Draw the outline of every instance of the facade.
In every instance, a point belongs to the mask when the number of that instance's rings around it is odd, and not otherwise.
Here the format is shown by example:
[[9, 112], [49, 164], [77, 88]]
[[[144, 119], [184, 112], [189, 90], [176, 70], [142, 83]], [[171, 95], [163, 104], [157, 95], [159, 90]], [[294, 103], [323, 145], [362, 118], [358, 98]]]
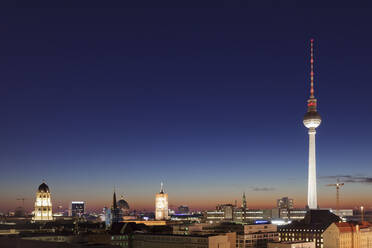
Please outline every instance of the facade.
[[35, 208], [34, 213], [33, 221], [52, 221], [53, 219], [52, 209], [51, 194], [48, 185], [47, 185], [43, 182], [39, 187], [36, 194]]
[[287, 197], [282, 197], [282, 198], [277, 200], [277, 208], [282, 209], [293, 209], [294, 203], [293, 204], [293, 199], [291, 199]]
[[[204, 212], [204, 220], [210, 223], [216, 223], [229, 221], [238, 222], [249, 223], [253, 223], [260, 220], [280, 220], [287, 221], [296, 220], [300, 220], [304, 218], [307, 212], [307, 209], [281, 209], [277, 208], [271, 209], [251, 209], [237, 208], [229, 203], [225, 205], [220, 205], [214, 210]], [[232, 210], [232, 215], [230, 214]]]
[[353, 209], [343, 209], [337, 210], [331, 209], [330, 211], [335, 214], [339, 216], [341, 219], [345, 220], [353, 216]]
[[271, 242], [275, 242], [279, 241], [279, 234], [277, 231], [277, 226], [272, 224], [259, 224], [257, 225], [244, 225], [244, 229], [243, 233], [241, 233], [237, 234], [237, 243], [236, 247], [239, 248], [248, 248], [252, 247], [257, 248], [266, 248], [268, 243]]
[[208, 235], [173, 235], [139, 234], [133, 234], [132, 240], [133, 248], [182, 248], [186, 247], [191, 248], [235, 248], [235, 233], [230, 234]]
[[164, 192], [163, 185], [163, 183], [161, 183], [161, 189], [159, 193], [157, 195], [156, 193], [155, 204], [155, 219], [158, 220], [165, 220], [169, 219], [168, 212], [168, 194]]
[[175, 234], [192, 235], [221, 234], [230, 233], [236, 233], [236, 248], [247, 248], [249, 247], [266, 248], [268, 242], [279, 242], [279, 234], [277, 231], [277, 226], [269, 223], [265, 224], [241, 224], [225, 222], [218, 224], [198, 223], [186, 225], [188, 224], [172, 225], [174, 235]]
[[317, 111], [317, 100], [314, 96], [313, 65], [314, 61], [313, 54], [313, 39], [311, 39], [311, 69], [310, 80], [311, 84], [310, 91], [310, 97], [307, 102], [308, 109], [303, 119], [303, 123], [308, 130], [309, 138], [309, 148], [308, 171], [308, 198], [307, 205], [309, 209], [318, 209], [317, 196], [316, 169], [316, 159], [315, 140], [316, 128], [321, 124], [321, 118]]
[[329, 248], [372, 248], [372, 229], [371, 225], [367, 222], [360, 223], [346, 222], [337, 222], [330, 225], [325, 231], [323, 235], [324, 239], [324, 247]]
[[138, 234], [137, 233], [130, 235], [118, 235], [112, 236], [112, 240], [111, 244], [121, 247], [127, 248], [131, 247], [132, 248], [192, 248], [235, 248], [235, 244], [236, 234], [232, 233], [216, 235], [182, 235], [160, 234]]
[[75, 216], [81, 217], [85, 212], [85, 202], [83, 201], [72, 201], [71, 203], [70, 216], [76, 217]]
[[315, 248], [329, 248], [324, 245], [323, 232], [334, 222], [338, 222], [342, 220], [336, 215], [335, 215], [328, 210], [309, 210], [306, 215], [304, 219], [299, 221], [294, 221], [290, 224], [281, 226], [278, 227], [280, 236], [280, 241], [285, 242], [302, 241], [311, 242], [315, 242]]
[[288, 241], [290, 242], [281, 242], [269, 243], [267, 248], [315, 248], [315, 243], [313, 242], [294, 241], [292, 241], [294, 242]]
[[307, 211], [306, 209], [295, 209], [291, 208], [293, 209], [280, 209], [279, 218], [287, 221], [292, 220], [300, 220], [305, 218]]
[[111, 244], [121, 247], [129, 248], [205, 248], [236, 248], [236, 232], [220, 233], [208, 233], [176, 234], [172, 234], [172, 226], [147, 226], [143, 224], [129, 223], [119, 223], [113, 225], [111, 231]]

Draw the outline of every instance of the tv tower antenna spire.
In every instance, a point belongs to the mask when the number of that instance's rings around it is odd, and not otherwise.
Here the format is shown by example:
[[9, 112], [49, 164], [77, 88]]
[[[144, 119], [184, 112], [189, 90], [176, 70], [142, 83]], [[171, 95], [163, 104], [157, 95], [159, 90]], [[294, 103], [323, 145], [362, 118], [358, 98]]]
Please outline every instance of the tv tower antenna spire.
[[314, 50], [313, 46], [314, 40], [312, 37], [310, 40], [311, 44], [311, 48], [310, 50], [311, 54], [310, 63], [311, 70], [310, 75], [311, 86], [310, 93], [310, 98], [314, 98], [314, 53], [313, 48]]

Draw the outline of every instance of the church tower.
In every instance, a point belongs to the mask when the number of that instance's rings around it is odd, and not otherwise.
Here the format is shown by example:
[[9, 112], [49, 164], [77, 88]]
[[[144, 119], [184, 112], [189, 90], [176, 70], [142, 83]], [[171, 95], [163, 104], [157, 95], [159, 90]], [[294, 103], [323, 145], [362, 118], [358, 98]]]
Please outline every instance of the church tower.
[[113, 203], [111, 209], [111, 224], [114, 223], [118, 223], [122, 221], [122, 217], [120, 213], [120, 209], [118, 207], [116, 197], [116, 193], [114, 189], [113, 198]]
[[36, 194], [35, 210], [34, 213], [33, 221], [52, 221], [53, 219], [52, 211], [51, 194], [48, 185], [43, 182], [39, 187]]

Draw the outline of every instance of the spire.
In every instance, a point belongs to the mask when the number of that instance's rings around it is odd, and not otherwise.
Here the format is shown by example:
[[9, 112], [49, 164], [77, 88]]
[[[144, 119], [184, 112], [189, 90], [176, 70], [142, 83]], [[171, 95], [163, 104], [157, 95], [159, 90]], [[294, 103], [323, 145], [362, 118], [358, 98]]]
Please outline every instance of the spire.
[[161, 182], [161, 184], [160, 193], [163, 194], [164, 192], [163, 186], [163, 182]]
[[247, 203], [246, 205], [246, 199], [245, 192], [243, 192], [242, 201], [242, 207], [245, 208], [246, 208]]
[[311, 44], [311, 48], [310, 50], [311, 54], [310, 65], [311, 69], [310, 76], [311, 85], [310, 94], [310, 98], [314, 98], [314, 59], [313, 44], [314, 40], [312, 37], [310, 40]]
[[116, 194], [115, 189], [114, 187], [113, 200], [113, 206], [112, 204], [113, 209], [116, 209], [117, 207]]

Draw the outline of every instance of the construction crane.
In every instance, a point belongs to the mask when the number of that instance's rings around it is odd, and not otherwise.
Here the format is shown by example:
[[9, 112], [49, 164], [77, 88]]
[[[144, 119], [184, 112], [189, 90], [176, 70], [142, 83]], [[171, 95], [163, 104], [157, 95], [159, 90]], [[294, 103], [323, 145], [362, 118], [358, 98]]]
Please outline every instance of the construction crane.
[[338, 212], [339, 212], [340, 202], [339, 191], [342, 186], [344, 186], [344, 183], [340, 183], [338, 179], [336, 184], [331, 184], [325, 185], [331, 187], [336, 187], [336, 207]]

